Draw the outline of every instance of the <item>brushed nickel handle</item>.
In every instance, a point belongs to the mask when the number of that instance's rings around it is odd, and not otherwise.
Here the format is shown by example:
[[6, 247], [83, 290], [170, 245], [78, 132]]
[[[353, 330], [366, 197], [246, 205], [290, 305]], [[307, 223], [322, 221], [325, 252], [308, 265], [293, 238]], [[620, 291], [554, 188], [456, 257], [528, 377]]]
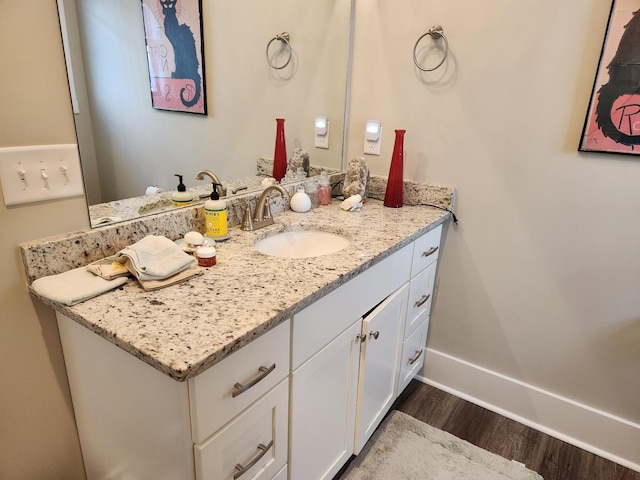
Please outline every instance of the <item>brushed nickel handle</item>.
[[436, 247], [432, 247], [428, 250], [422, 253], [423, 258], [424, 257], [427, 257], [431, 255], [437, 251], [439, 247], [437, 245]]
[[370, 332], [370, 334], [368, 335], [372, 336], [374, 340], [377, 340], [379, 336], [380, 331], [376, 331], [374, 332]]
[[415, 303], [415, 307], [420, 307], [425, 303], [427, 302], [430, 297], [430, 294], [425, 294], [427, 295], [423, 295], [420, 300], [419, 300]]
[[234, 386], [234, 390], [232, 394], [233, 399], [248, 390], [254, 386], [262, 380], [268, 375], [277, 367], [275, 363], [270, 367], [259, 366], [258, 372], [262, 372], [257, 376], [244, 385], [237, 383]]
[[360, 340], [361, 343], [364, 343], [366, 340], [366, 335], [359, 334], [356, 336], [356, 340]]
[[256, 447], [260, 451], [255, 458], [250, 461], [246, 466], [240, 464], [236, 464], [235, 469], [239, 471], [233, 475], [234, 480], [236, 480], [244, 474], [256, 464], [269, 450], [273, 444], [273, 439], [265, 446], [264, 444], [260, 444]]
[[423, 352], [423, 349], [419, 350], [421, 351], [416, 351], [416, 354], [412, 357], [409, 360], [409, 364], [412, 365], [418, 360]]

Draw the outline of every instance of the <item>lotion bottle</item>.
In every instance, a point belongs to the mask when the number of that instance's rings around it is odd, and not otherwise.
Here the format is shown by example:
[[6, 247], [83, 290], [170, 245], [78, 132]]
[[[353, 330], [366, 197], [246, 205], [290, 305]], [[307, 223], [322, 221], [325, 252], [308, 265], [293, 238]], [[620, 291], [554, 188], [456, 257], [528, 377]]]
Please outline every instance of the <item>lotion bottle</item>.
[[217, 183], [213, 182], [213, 189], [209, 200], [206, 201], [204, 205], [205, 217], [205, 236], [217, 240], [224, 240], [228, 238], [227, 213], [226, 201], [219, 199], [219, 195], [216, 189]]
[[193, 202], [193, 194], [186, 191], [186, 187], [183, 183], [183, 176], [178, 174], [174, 174], [179, 178], [179, 183], [175, 192], [171, 196], [172, 203], [174, 207], [179, 207], [192, 204]]

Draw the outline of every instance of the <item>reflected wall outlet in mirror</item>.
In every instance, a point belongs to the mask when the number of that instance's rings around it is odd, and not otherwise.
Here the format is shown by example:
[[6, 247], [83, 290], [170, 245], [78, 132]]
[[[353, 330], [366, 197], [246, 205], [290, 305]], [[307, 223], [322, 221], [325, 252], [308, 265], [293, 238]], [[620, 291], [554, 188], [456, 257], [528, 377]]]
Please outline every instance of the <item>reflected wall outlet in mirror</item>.
[[364, 150], [364, 154], [373, 155], [380, 155], [381, 148], [382, 132], [382, 127], [380, 122], [376, 120], [368, 120], [366, 123], [365, 131]]
[[320, 148], [329, 149], [329, 122], [326, 116], [317, 116], [315, 120], [315, 147]]

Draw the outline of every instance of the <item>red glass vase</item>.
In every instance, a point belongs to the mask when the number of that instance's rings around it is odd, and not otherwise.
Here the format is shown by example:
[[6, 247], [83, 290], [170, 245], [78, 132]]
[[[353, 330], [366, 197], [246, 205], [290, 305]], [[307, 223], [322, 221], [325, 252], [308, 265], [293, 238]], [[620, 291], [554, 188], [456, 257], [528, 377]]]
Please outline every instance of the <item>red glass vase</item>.
[[406, 130], [395, 130], [395, 140], [384, 200], [384, 206], [397, 208], [403, 206], [403, 143]]
[[285, 139], [284, 126], [285, 119], [280, 118], [276, 118], [276, 132], [275, 147], [272, 177], [279, 181], [286, 175], [287, 165], [287, 159]]

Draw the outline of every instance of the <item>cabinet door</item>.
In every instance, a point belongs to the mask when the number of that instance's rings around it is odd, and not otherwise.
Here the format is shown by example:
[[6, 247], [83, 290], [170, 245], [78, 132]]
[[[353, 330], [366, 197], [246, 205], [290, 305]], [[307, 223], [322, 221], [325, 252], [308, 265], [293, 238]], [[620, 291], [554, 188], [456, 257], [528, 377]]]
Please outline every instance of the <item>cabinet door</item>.
[[391, 295], [366, 317], [363, 322], [362, 333], [365, 340], [362, 344], [361, 349], [356, 420], [356, 433], [354, 445], [354, 453], [358, 453], [377, 427], [396, 398], [396, 389], [401, 326], [405, 317], [409, 286], [407, 284]]
[[259, 480], [270, 480], [287, 463], [288, 403], [288, 381], [284, 380], [272, 390], [205, 442], [194, 446], [197, 480]]
[[331, 479], [352, 454], [353, 450], [354, 429], [361, 321], [359, 318], [351, 326], [292, 373], [291, 398], [290, 455], [289, 467], [291, 480], [312, 480]]

